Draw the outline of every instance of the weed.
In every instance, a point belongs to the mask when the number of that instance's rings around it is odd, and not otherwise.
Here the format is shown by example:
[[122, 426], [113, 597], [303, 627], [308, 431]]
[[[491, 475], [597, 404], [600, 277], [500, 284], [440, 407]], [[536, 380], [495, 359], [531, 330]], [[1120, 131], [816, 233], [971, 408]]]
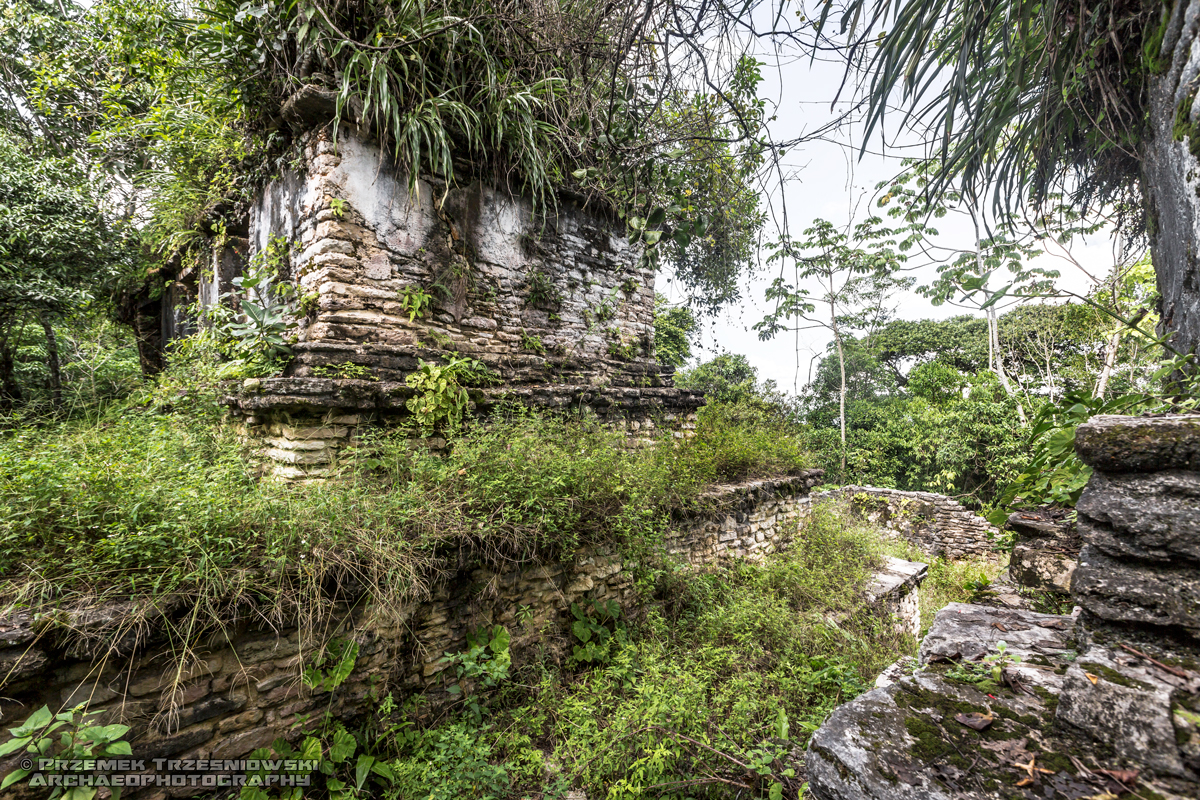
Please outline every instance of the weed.
[[337, 219], [343, 219], [349, 207], [348, 202], [342, 198], [332, 197], [329, 201], [330, 208], [332, 212]]
[[560, 309], [564, 298], [549, 276], [540, 270], [534, 269], [529, 272], [525, 281], [526, 306], [551, 311], [556, 311]]
[[529, 335], [522, 329], [520, 346], [522, 350], [533, 352], [543, 356], [546, 352], [546, 348], [539, 336], [533, 335]]
[[441, 424], [453, 429], [461, 423], [468, 404], [467, 386], [491, 381], [491, 374], [481, 362], [467, 358], [459, 358], [456, 352], [443, 364], [421, 360], [417, 371], [406, 377], [406, 384], [419, 393], [407, 401], [406, 406], [424, 431], [430, 432]]
[[509, 651], [510, 635], [503, 626], [497, 625], [490, 628], [485, 628], [467, 636], [468, 650], [454, 654], [446, 653], [441, 661], [454, 669], [456, 680], [447, 690], [451, 695], [460, 696], [464, 702], [464, 715], [478, 726], [487, 712], [486, 701], [483, 697], [483, 693], [496, 687], [508, 677], [511, 660]]
[[424, 318], [429, 314], [434, 302], [434, 296], [422, 287], [410, 284], [399, 292], [400, 308], [408, 315], [409, 323], [413, 322], [418, 318]]
[[314, 290], [306, 293], [298, 297], [298, 310], [301, 316], [308, 317], [314, 316], [320, 311], [320, 293]]
[[340, 364], [322, 365], [317, 366], [312, 369], [313, 374], [319, 377], [365, 380], [378, 380], [371, 372], [371, 368], [365, 365], [361, 365], [348, 361]]
[[615, 600], [595, 600], [584, 605], [572, 603], [569, 609], [574, 618], [571, 628], [572, 633], [578, 642], [573, 648], [570, 664], [574, 666], [588, 664], [607, 664], [611, 662], [614, 648], [627, 643], [626, 628], [619, 624], [620, 608]]
[[[131, 730], [128, 726], [116, 724], [101, 726], [92, 724], [92, 720], [102, 712], [83, 712], [83, 705], [54, 715], [47, 706], [42, 706], [16, 728], [9, 729], [12, 739], [0, 746], [0, 758], [22, 750], [39, 758], [52, 758], [66, 761], [87, 760], [117, 756], [131, 756], [132, 750], [123, 737]], [[0, 781], [0, 790], [4, 790], [15, 783], [33, 775], [29, 787], [46, 786], [45, 777], [34, 769], [19, 766]], [[86, 789], [55, 787], [47, 797], [52, 799], [60, 797], [77, 798], [91, 796]]]

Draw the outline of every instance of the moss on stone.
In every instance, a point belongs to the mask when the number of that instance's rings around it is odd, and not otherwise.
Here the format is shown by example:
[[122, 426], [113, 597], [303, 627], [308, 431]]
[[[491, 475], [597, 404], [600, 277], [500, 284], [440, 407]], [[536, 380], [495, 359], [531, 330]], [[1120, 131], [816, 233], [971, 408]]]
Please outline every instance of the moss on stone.
[[1152, 692], [1153, 687], [1145, 683], [1129, 677], [1105, 665], [1094, 663], [1080, 663], [1081, 669], [1096, 675], [1111, 683], [1128, 688], [1135, 688]]

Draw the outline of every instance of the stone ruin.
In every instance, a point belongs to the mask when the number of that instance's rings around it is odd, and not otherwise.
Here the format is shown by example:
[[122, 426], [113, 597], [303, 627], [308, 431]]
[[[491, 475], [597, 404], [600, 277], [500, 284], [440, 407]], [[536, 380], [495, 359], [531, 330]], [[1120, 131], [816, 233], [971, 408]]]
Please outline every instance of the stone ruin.
[[[1077, 429], [1076, 452], [1095, 471], [1078, 504], [1078, 534], [1084, 543], [1069, 583], [1077, 608], [1070, 616], [955, 602], [941, 611], [921, 645], [916, 665], [888, 669], [873, 690], [838, 708], [812, 738], [806, 759], [811, 792], [817, 800], [962, 800], [978, 798], [1200, 798], [1200, 416], [1098, 417]], [[1032, 520], [1057, 542], [1059, 529], [1053, 520]]]
[[654, 270], [626, 240], [623, 224], [611, 213], [564, 194], [540, 206], [480, 182], [455, 187], [422, 178], [411, 185], [378, 147], [345, 128], [335, 137], [328, 125], [302, 135], [304, 158], [263, 189], [242, 230], [217, 242], [211, 265], [181, 270], [162, 301], [163, 332], [167, 339], [195, 329], [184, 309], [227, 302], [235, 277], [265, 259], [296, 291], [287, 316], [295, 325], [294, 356], [280, 377], [246, 380], [224, 399], [250, 436], [265, 443], [264, 454], [276, 477], [311, 478], [325, 472], [363, 424], [407, 416], [406, 403], [415, 393], [404, 381], [424, 362], [443, 363], [452, 353], [478, 360], [491, 371], [492, 383], [470, 388], [471, 411], [482, 415], [511, 402], [542, 409], [589, 411], [641, 438], [665, 423], [679, 436], [689, 435], [702, 394], [673, 387], [673, 369], [654, 361]]

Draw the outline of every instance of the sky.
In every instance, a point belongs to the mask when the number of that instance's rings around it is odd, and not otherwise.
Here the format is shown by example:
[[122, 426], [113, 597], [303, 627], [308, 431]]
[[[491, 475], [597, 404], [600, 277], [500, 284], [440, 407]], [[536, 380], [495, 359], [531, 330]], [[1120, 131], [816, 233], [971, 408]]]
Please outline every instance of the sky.
[[[787, 182], [766, 187], [760, 199], [772, 217], [763, 233], [766, 240], [777, 239], [786, 203], [787, 228], [795, 238], [816, 219], [823, 218], [840, 227], [879, 211], [875, 186], [899, 173], [901, 158], [920, 154], [926, 143], [913, 134], [899, 135], [885, 151], [876, 136], [869, 143], [869, 153], [859, 156], [863, 127], [853, 124], [833, 141], [813, 141], [801, 145], [785, 155]], [[763, 294], [778, 271], [778, 265], [771, 265], [743, 284], [742, 301], [706, 323], [698, 347], [693, 347], [694, 359], [706, 360], [723, 351], [746, 355], [762, 380], [773, 379], [785, 390], [802, 389], [815, 365], [814, 357], [824, 353], [830, 337], [823, 329], [805, 331], [782, 334], [770, 341], [761, 342], [752, 327], [771, 309]], [[769, 129], [773, 141], [789, 140], [815, 130], [848, 106], [830, 109], [843, 78], [843, 67], [835, 63], [811, 63], [807, 57], [777, 58], [772, 54], [758, 53], [759, 60], [766, 62], [760, 94], [774, 109]], [[1067, 245], [1073, 257], [1085, 270], [1098, 277], [1108, 272], [1114, 260], [1114, 243], [1108, 231]], [[940, 319], [964, 313], [982, 316], [982, 312], [948, 303], [938, 307], [917, 293], [905, 292], [892, 299], [897, 319]], [[973, 250], [974, 229], [965, 214], [936, 221], [941, 246]], [[1092, 283], [1073, 263], [1061, 257], [1048, 255], [1037, 258], [1037, 265], [1062, 272], [1059, 286], [1084, 294]], [[681, 289], [661, 274], [657, 281], [658, 291], [677, 303], [685, 300]], [[911, 271], [919, 286], [936, 278], [935, 266]]]

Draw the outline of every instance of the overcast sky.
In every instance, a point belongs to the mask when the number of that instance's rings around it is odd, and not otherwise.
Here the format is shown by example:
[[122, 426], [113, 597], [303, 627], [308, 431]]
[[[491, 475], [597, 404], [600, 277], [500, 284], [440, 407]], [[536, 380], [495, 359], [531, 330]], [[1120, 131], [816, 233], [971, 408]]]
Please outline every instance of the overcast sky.
[[[900, 145], [882, 154], [878, 137], [870, 142], [872, 153], [858, 157], [862, 129], [853, 125], [837, 137], [837, 142], [817, 141], [804, 144], [785, 155], [790, 177], [781, 192], [777, 186], [769, 187], [762, 197], [764, 206], [772, 215], [763, 238], [774, 240], [782, 223], [782, 201], [786, 201], [787, 227], [795, 238], [820, 217], [842, 227], [850, 220], [877, 213], [875, 185], [896, 175], [902, 157], [920, 155], [924, 142], [912, 135], [899, 138]], [[780, 267], [773, 265], [743, 286], [743, 301], [707, 323], [696, 356], [704, 361], [723, 350], [746, 355], [758, 370], [760, 379], [775, 379], [784, 390], [806, 384], [813, 355], [824, 353], [830, 337], [822, 330], [801, 331], [797, 348], [795, 333], [780, 334], [776, 339], [762, 343], [751, 328], [770, 310], [763, 294]], [[815, 131], [846, 106], [831, 111], [830, 104], [843, 78], [842, 66], [831, 63], [811, 63], [805, 57], [780, 60], [762, 53], [758, 60], [768, 62], [760, 95], [777, 107], [770, 128], [773, 141], [787, 140]], [[1069, 245], [1074, 258], [1093, 275], [1103, 276], [1113, 263], [1113, 242], [1106, 233]], [[895, 297], [896, 317], [907, 319], [942, 318], [975, 311], [948, 304], [938, 307], [913, 292]], [[935, 222], [940, 234], [939, 244], [960, 249], [972, 249], [975, 234], [968, 218], [954, 215]], [[1090, 281], [1065, 259], [1042, 256], [1038, 265], [1062, 271], [1061, 284], [1075, 291], [1086, 291]], [[681, 291], [660, 274], [656, 288], [674, 302], [683, 300]], [[936, 278], [936, 268], [930, 267], [912, 272], [919, 286]]]

